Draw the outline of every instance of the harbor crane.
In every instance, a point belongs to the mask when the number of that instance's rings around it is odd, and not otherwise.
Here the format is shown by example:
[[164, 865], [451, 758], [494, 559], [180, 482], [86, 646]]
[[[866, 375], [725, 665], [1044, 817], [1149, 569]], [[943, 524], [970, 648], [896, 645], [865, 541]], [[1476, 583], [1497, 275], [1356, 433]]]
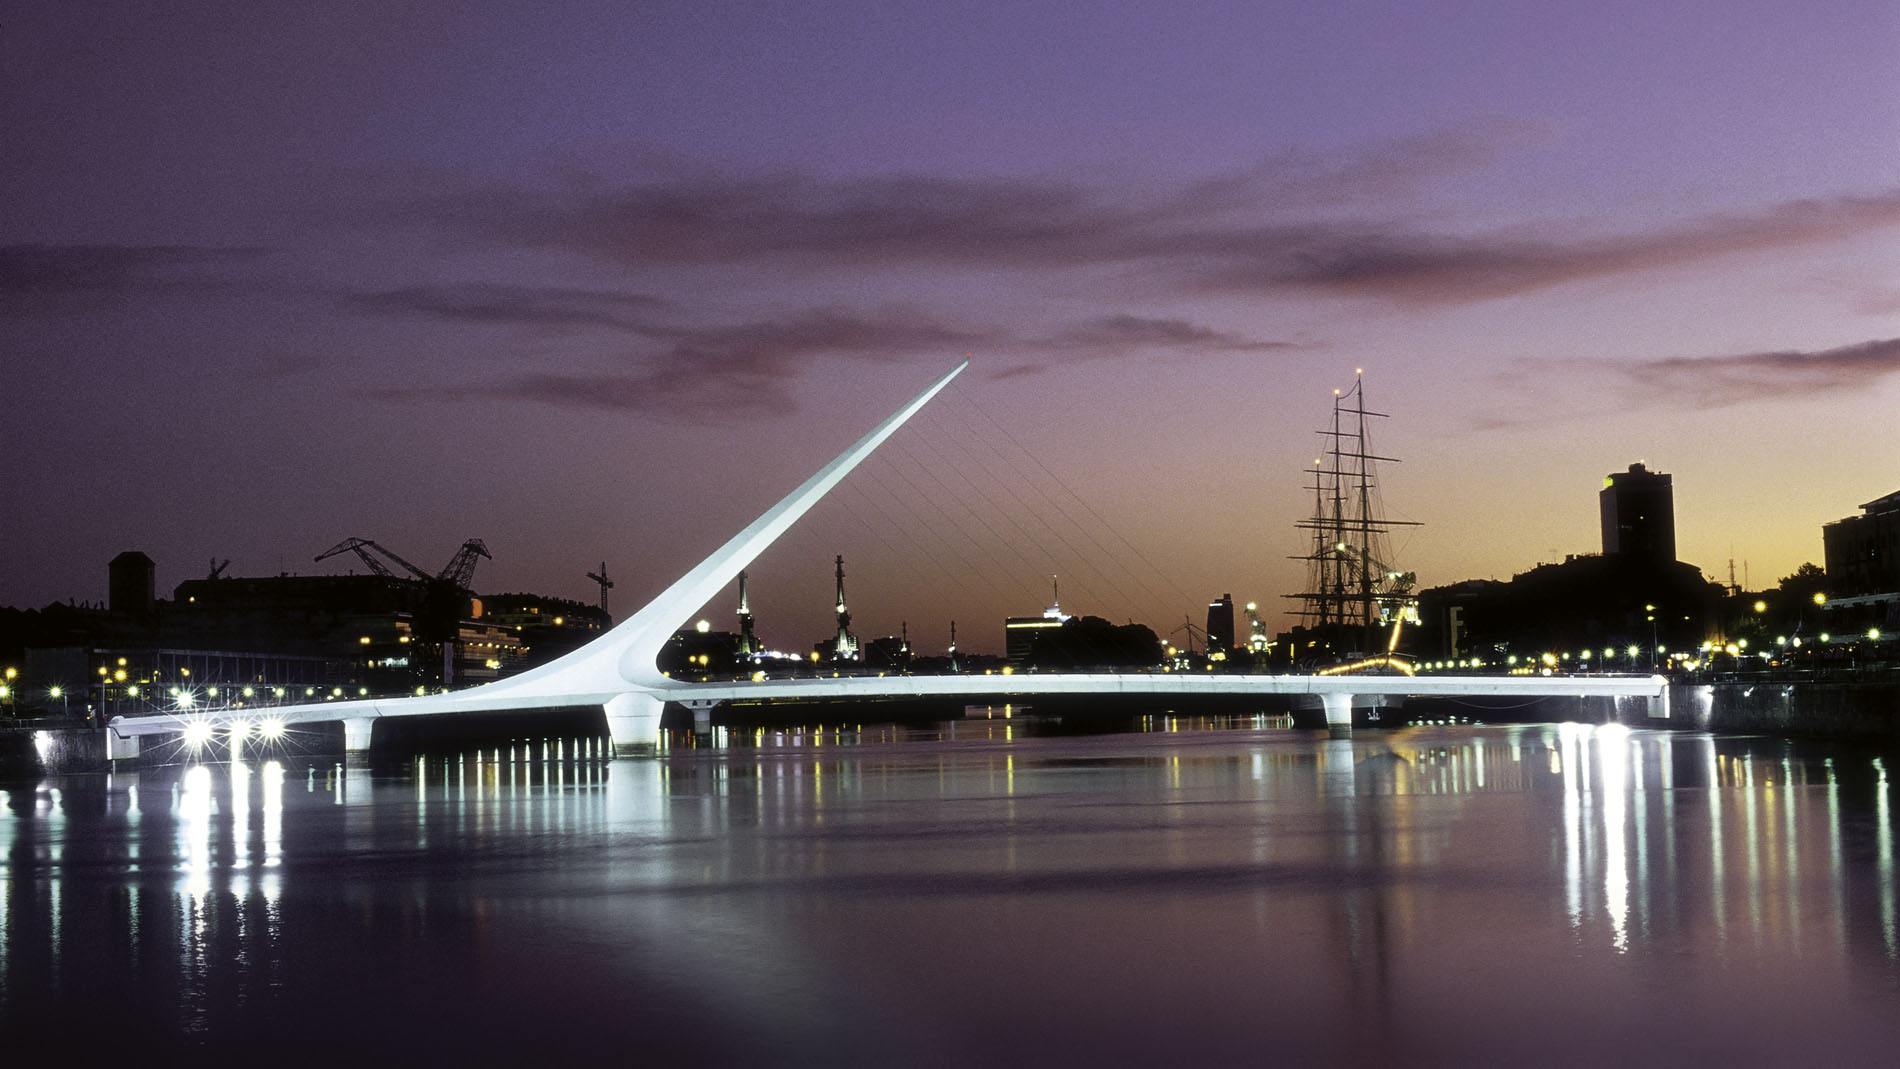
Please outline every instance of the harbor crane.
[[[608, 611], [608, 592], [614, 585], [613, 581], [608, 577], [607, 567], [604, 561], [600, 565], [598, 572], [590, 572], [585, 576], [599, 585], [600, 589], [599, 606], [603, 613]], [[741, 580], [743, 584], [743, 573]]]
[[469, 591], [477, 558], [493, 558], [481, 539], [471, 539], [465, 542], [439, 573], [433, 575], [370, 539], [354, 537], [345, 540], [316, 556], [317, 563], [344, 552], [355, 552], [372, 573], [385, 578], [395, 577], [390, 568], [369, 551], [375, 551], [425, 582], [451, 584], [456, 590]]

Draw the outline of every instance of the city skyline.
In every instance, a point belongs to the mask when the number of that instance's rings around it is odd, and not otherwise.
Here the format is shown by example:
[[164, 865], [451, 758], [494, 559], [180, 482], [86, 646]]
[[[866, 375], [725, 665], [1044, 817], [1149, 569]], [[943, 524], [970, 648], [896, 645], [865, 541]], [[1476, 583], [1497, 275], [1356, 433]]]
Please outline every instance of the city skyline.
[[[1900, 249], [1900, 81], [1891, 76], [1900, 12], [1878, 3], [1725, 6], [1668, 3], [1617, 10], [1515, 12], [1482, 5], [1217, 6], [1190, 22], [1144, 8], [841, 6], [801, 16], [735, 4], [636, 13], [610, 5], [259, 9], [215, 4], [186, 13], [28, 4], [1, 34], [4, 118], [18, 146], [0, 165], [15, 211], [0, 226], [7, 531], [0, 539], [0, 605], [104, 599], [106, 561], [131, 548], [157, 561], [160, 594], [227, 557], [234, 575], [325, 572], [309, 559], [343, 537], [368, 536], [431, 569], [472, 536], [494, 547], [474, 585], [594, 601], [586, 572], [606, 561], [623, 614], [804, 477], [921, 383], [971, 353], [973, 372], [869, 483], [845, 489], [752, 570], [751, 605], [769, 642], [795, 648], [829, 627], [833, 555], [844, 554], [859, 634], [909, 632], [915, 645], [987, 648], [1003, 617], [1040, 610], [1047, 574], [1062, 574], [1065, 607], [1157, 627], [1227, 591], [1286, 623], [1279, 595], [1299, 590], [1303, 475], [1333, 391], [1365, 367], [1384, 471], [1387, 509], [1424, 525], [1393, 548], [1424, 586], [1511, 573], [1597, 547], [1597, 488], [1635, 461], [1675, 477], [1678, 556], [1724, 578], [1731, 557], [1756, 589], [1821, 556], [1820, 526], [1900, 487]], [[1065, 530], [1101, 526], [1134, 576], [1086, 576], [1087, 544], [1015, 551], [1016, 531], [972, 525], [963, 562], [924, 576], [917, 498], [958, 497], [919, 471], [982, 461], [969, 440], [1000, 446], [1014, 472], [1083, 502]], [[972, 516], [1022, 511], [971, 496]], [[701, 612], [728, 625], [737, 596]]]

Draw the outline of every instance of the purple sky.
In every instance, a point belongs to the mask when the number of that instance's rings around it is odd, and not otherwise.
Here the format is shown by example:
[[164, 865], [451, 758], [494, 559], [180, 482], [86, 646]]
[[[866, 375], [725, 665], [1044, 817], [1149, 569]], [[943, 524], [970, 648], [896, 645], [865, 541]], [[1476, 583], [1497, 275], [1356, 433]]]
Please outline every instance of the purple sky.
[[1065, 608], [1168, 627], [1224, 591], [1278, 614], [1300, 581], [1302, 482], [1333, 392], [1363, 366], [1375, 408], [1389, 511], [1420, 523], [1393, 551], [1427, 585], [1512, 572], [1597, 547], [1596, 491], [1636, 459], [1675, 476], [1680, 556], [1725, 579], [1731, 556], [1757, 588], [1820, 556], [1820, 525], [1900, 486], [1900, 8], [1890, 2], [1331, 3], [1078, 4], [726, 4], [26, 3], [0, 23], [0, 457], [0, 605], [104, 599], [106, 561], [131, 547], [156, 559], [161, 592], [229, 557], [231, 575], [346, 570], [312, 556], [347, 536], [368, 536], [433, 569], [470, 536], [489, 543], [475, 586], [593, 598], [585, 573], [605, 559], [628, 612], [966, 352], [975, 363], [953, 392], [753, 569], [754, 606], [768, 642], [796, 648], [826, 627], [832, 556], [844, 553], [860, 635], [909, 631], [921, 649], [938, 648], [953, 617], [966, 649], [1000, 648], [1002, 615], [1039, 610], [1057, 573]]

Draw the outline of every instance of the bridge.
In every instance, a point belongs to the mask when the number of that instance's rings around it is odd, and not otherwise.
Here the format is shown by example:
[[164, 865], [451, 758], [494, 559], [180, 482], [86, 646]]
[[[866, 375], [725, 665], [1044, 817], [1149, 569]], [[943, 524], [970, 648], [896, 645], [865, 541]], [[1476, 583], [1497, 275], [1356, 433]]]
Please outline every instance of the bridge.
[[938, 379], [627, 619], [583, 647], [544, 665], [493, 683], [441, 694], [113, 717], [108, 726], [117, 747], [134, 747], [142, 736], [177, 735], [204, 740], [221, 734], [237, 740], [305, 724], [341, 722], [346, 750], [367, 750], [377, 721], [389, 718], [600, 707], [617, 751], [641, 750], [658, 742], [662, 712], [669, 701], [703, 709], [723, 701], [893, 697], [1014, 698], [1049, 694], [1184, 697], [1200, 695], [1301, 695], [1323, 707], [1327, 724], [1337, 735], [1349, 732], [1354, 705], [1407, 696], [1594, 697], [1645, 699], [1654, 715], [1666, 715], [1667, 682], [1660, 676], [1411, 676], [1152, 673], [1076, 673], [808, 678], [721, 683], [690, 683], [669, 678], [657, 668], [657, 657], [672, 635], [758, 556], [969, 365], [967, 360]]

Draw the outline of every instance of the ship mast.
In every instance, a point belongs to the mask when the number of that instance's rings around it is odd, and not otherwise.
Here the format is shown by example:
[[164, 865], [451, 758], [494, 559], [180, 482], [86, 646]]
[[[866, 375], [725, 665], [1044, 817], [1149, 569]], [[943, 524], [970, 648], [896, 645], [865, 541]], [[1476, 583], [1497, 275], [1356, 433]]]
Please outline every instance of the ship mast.
[[1307, 590], [1287, 597], [1303, 602], [1294, 615], [1339, 652], [1363, 653], [1382, 647], [1375, 636], [1383, 621], [1388, 582], [1399, 577], [1383, 562], [1390, 556], [1388, 534], [1395, 527], [1417, 525], [1414, 521], [1389, 520], [1383, 516], [1377, 490], [1376, 463], [1382, 461], [1396, 463], [1398, 459], [1374, 454], [1369, 445], [1368, 420], [1388, 415], [1370, 410], [1365, 403], [1362, 369], [1358, 369], [1351, 390], [1335, 390], [1331, 429], [1319, 431], [1327, 447], [1309, 472], [1315, 502], [1313, 517], [1296, 525], [1312, 534], [1310, 553], [1294, 558], [1309, 562]]

